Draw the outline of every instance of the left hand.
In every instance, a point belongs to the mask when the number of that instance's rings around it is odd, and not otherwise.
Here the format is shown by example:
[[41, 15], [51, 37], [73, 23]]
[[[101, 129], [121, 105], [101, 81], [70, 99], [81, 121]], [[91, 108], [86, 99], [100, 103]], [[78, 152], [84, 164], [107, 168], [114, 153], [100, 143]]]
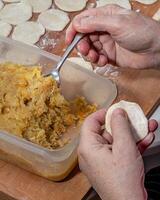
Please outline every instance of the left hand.
[[101, 110], [95, 113], [88, 117], [84, 123], [81, 133], [80, 143], [79, 146], [78, 151], [80, 168], [88, 178], [90, 182], [95, 189], [103, 200], [122, 200], [126, 199], [135, 200], [147, 200], [147, 194], [144, 187], [144, 167], [142, 158], [140, 152], [142, 153], [152, 142], [154, 138], [154, 134], [152, 133], [157, 127], [157, 122], [154, 120], [149, 121], [149, 133], [145, 139], [138, 144], [135, 143], [126, 114], [123, 110], [119, 109], [114, 111], [111, 120], [111, 125], [113, 137], [107, 132], [102, 132], [101, 127], [104, 123], [105, 116], [106, 110]]

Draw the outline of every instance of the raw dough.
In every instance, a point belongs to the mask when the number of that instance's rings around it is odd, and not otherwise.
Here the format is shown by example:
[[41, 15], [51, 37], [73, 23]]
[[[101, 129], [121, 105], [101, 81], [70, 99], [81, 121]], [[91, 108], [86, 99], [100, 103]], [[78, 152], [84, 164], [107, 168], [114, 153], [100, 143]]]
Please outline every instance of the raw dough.
[[69, 60], [68, 61], [72, 62], [79, 65], [80, 66], [92, 71], [93, 71], [93, 69], [91, 63], [84, 60], [83, 58], [79, 57], [71, 57], [67, 59]]
[[28, 20], [32, 17], [32, 8], [29, 4], [23, 3], [13, 3], [11, 4], [6, 4], [4, 7], [0, 12], [0, 19], [1, 19], [6, 22], [10, 24], [15, 25], [19, 24]]
[[111, 124], [110, 124], [112, 113], [115, 109], [120, 108], [124, 109], [127, 113], [131, 124], [133, 134], [137, 143], [139, 141], [141, 140], [147, 135], [148, 131], [148, 121], [139, 105], [135, 103], [124, 101], [120, 101], [120, 102], [113, 105], [109, 108], [106, 115], [105, 126], [106, 130], [111, 134]]
[[158, 0], [135, 0], [137, 1], [144, 4], [151, 4], [156, 2]]
[[98, 1], [97, 2], [97, 7], [99, 7], [104, 6], [108, 4], [116, 4], [127, 9], [131, 9], [131, 6], [129, 0], [100, 0]]
[[56, 6], [62, 10], [69, 12], [79, 11], [84, 9], [86, 6], [86, 4], [88, 0], [79, 0], [75, 2], [75, 0], [55, 0], [55, 2]]
[[159, 10], [154, 14], [153, 19], [159, 21], [160, 21], [160, 7]]
[[39, 23], [30, 21], [31, 22], [27, 22], [20, 24], [17, 26], [15, 28], [12, 35], [12, 39], [16, 40], [29, 44], [34, 44], [39, 41], [40, 37], [45, 33], [45, 28], [40, 24]]
[[10, 34], [12, 30], [12, 26], [9, 24], [5, 22], [1, 21], [0, 22], [0, 36], [4, 36], [5, 37], [9, 36], [9, 34]]
[[2, 9], [4, 5], [2, 1], [0, 0], [0, 11]]
[[43, 12], [39, 15], [38, 20], [47, 30], [54, 31], [62, 31], [66, 26], [69, 22], [70, 20], [67, 13], [64, 12], [60, 10], [56, 9], [50, 9], [48, 10]]
[[27, 2], [32, 6], [34, 14], [35, 13], [39, 13], [46, 10], [51, 7], [52, 3], [52, 0], [25, 0], [25, 2]]

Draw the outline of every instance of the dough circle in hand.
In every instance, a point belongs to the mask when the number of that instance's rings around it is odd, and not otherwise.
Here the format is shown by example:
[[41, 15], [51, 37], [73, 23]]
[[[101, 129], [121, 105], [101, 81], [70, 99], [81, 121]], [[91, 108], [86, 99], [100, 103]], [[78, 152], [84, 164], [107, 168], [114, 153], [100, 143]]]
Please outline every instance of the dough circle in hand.
[[32, 17], [32, 8], [29, 4], [23, 3], [12, 3], [10, 4], [6, 4], [2, 10], [0, 12], [0, 19], [10, 24], [15, 25], [19, 24], [28, 20]]
[[[142, 110], [138, 104], [131, 102], [123, 101], [123, 100], [118, 103], [114, 104], [108, 109], [105, 120], [105, 127], [108, 133], [109, 132], [112, 136], [111, 129], [111, 118], [112, 114], [115, 109], [120, 108], [126, 111], [127, 114], [130, 122], [131, 124], [132, 132], [136, 141], [137, 142], [141, 140], [147, 136], [148, 132], [148, 121]], [[121, 134], [120, 132], [119, 134]]]
[[84, 9], [86, 6], [86, 4], [88, 0], [75, 0], [77, 1], [73, 0], [55, 0], [55, 2], [56, 6], [62, 10], [69, 12], [79, 11]]
[[116, 4], [122, 7], [127, 9], [131, 9], [131, 5], [129, 1], [130, 0], [100, 0], [98, 1], [97, 2], [97, 7], [99, 7], [104, 6], [110, 4]]
[[44, 11], [50, 8], [52, 4], [52, 0], [24, 0], [27, 2], [32, 6], [34, 14], [35, 13], [39, 13]]
[[1, 21], [0, 22], [0, 36], [4, 36], [5, 37], [9, 36], [9, 34], [10, 34], [12, 30], [12, 26], [9, 24], [5, 22]]
[[12, 39], [16, 40], [29, 44], [34, 44], [39, 41], [40, 37], [45, 33], [45, 28], [40, 24], [36, 22], [28, 21], [30, 22], [27, 22], [17, 25], [14, 30], [12, 35]]
[[91, 63], [84, 60], [83, 58], [79, 57], [72, 57], [68, 58], [68, 61], [72, 62], [76, 64], [89, 70], [93, 71], [93, 69]]
[[135, 0], [137, 1], [144, 4], [151, 4], [156, 2], [158, 0]]
[[70, 21], [70, 20], [67, 13], [64, 12], [60, 10], [56, 9], [50, 9], [48, 10], [43, 12], [39, 15], [38, 20], [47, 30], [54, 31], [62, 31]]

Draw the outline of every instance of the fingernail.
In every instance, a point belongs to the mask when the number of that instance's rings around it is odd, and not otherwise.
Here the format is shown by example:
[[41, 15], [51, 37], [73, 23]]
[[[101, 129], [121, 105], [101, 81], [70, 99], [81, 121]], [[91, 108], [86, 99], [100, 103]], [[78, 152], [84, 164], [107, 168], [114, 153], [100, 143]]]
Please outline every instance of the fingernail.
[[116, 108], [118, 109], [114, 110], [112, 115], [116, 117], [118, 115], [122, 116], [123, 117], [127, 118], [127, 116], [126, 112], [122, 109], [120, 108]]

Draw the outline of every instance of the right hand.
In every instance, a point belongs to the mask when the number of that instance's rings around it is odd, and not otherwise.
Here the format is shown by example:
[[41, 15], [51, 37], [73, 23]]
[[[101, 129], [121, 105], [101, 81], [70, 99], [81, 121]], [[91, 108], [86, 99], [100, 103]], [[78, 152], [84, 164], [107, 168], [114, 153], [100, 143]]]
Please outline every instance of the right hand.
[[139, 13], [129, 10], [127, 10], [115, 5], [110, 5], [102, 7], [90, 9], [83, 12], [75, 17], [67, 30], [66, 37], [66, 43], [70, 44], [74, 37], [77, 32], [84, 33], [88, 35], [78, 43], [78, 50], [89, 60], [93, 63], [103, 66], [108, 63], [115, 64], [120, 67], [143, 68], [155, 67], [160, 66], [160, 24], [154, 20]]

